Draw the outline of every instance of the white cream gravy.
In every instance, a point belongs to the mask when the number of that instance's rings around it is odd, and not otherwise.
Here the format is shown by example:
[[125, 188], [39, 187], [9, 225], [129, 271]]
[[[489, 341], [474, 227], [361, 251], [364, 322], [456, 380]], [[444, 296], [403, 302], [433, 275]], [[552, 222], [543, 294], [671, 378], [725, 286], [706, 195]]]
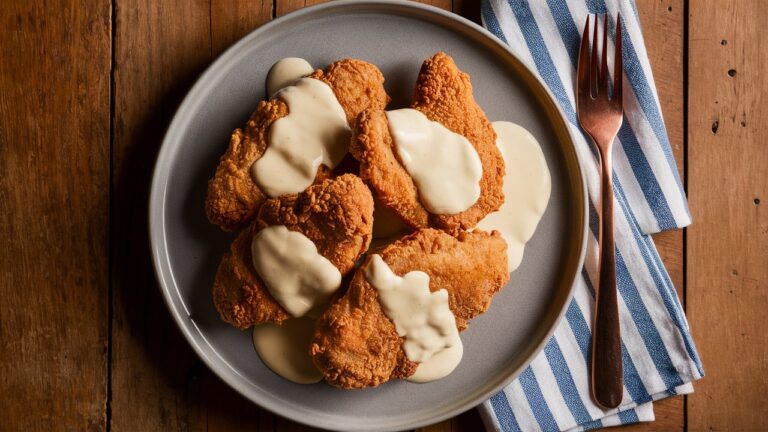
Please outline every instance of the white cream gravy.
[[309, 353], [309, 348], [315, 331], [315, 319], [304, 317], [285, 320], [282, 325], [272, 324], [262, 324], [254, 327], [252, 335], [254, 347], [262, 360], [271, 370], [286, 379], [299, 384], [309, 384], [316, 383], [322, 380], [322, 373], [314, 366]]
[[506, 170], [503, 189], [506, 201], [498, 211], [490, 214], [480, 221], [476, 227], [487, 231], [498, 230], [507, 243], [509, 272], [514, 271], [521, 263], [526, 242], [531, 238], [547, 206], [551, 190], [551, 178], [544, 155], [536, 139], [524, 128], [511, 122], [498, 121], [492, 123], [498, 137], [497, 144], [504, 158]]
[[412, 381], [423, 382], [435, 380], [448, 375], [459, 363], [463, 350], [461, 342], [455, 322], [455, 318], [449, 307], [447, 290], [443, 289], [430, 293], [428, 275], [420, 271], [412, 271], [400, 277], [394, 273], [379, 255], [373, 255], [365, 273], [366, 279], [377, 291], [385, 315], [393, 321], [399, 335], [404, 338], [403, 348], [408, 359], [420, 363]]
[[482, 176], [482, 164], [476, 150], [466, 138], [451, 131], [438, 122], [431, 121], [422, 113], [413, 109], [401, 109], [387, 112], [389, 129], [394, 141], [397, 153], [406, 170], [413, 179], [419, 193], [420, 201], [428, 211], [434, 214], [457, 214], [471, 207], [480, 196], [480, 180]]
[[289, 313], [295, 317], [301, 317], [319, 304], [326, 303], [330, 297], [341, 285], [341, 273], [328, 259], [318, 253], [316, 246], [313, 242], [301, 233], [290, 231], [283, 225], [264, 228], [255, 235], [251, 245], [253, 267], [265, 283], [272, 297]]
[[309, 62], [301, 58], [291, 57], [280, 59], [272, 66], [267, 76], [266, 84], [268, 93], [270, 97], [274, 96], [279, 90], [290, 85], [301, 78], [315, 71]]
[[323, 164], [330, 168], [334, 168], [346, 154], [351, 136], [351, 130], [346, 119], [346, 115], [331, 88], [322, 81], [310, 78], [301, 78], [293, 84], [278, 91], [275, 97], [284, 101], [288, 107], [288, 115], [275, 121], [269, 129], [267, 150], [251, 167], [252, 177], [259, 187], [270, 197], [276, 197], [284, 194], [301, 192], [313, 183], [318, 167]]
[[457, 367], [461, 360], [463, 355], [463, 345], [457, 333], [456, 337], [457, 341], [449, 347], [443, 350], [438, 352], [426, 361], [419, 364], [415, 373], [406, 380], [417, 383], [424, 383], [434, 381], [448, 375]]

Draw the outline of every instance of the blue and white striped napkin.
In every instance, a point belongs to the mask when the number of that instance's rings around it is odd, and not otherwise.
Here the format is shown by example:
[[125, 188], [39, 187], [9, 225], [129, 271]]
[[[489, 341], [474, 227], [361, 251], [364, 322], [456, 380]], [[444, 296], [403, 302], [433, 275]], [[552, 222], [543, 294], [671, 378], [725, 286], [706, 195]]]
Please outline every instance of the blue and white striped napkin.
[[[651, 401], [692, 391], [691, 382], [703, 376], [703, 369], [692, 340], [682, 307], [650, 235], [659, 231], [684, 227], [691, 222], [684, 191], [678, 174], [663, 120], [634, 2], [630, 0], [565, 1], [561, 0], [482, 0], [482, 19], [485, 27], [503, 41], [538, 74], [554, 95], [568, 121], [584, 166], [590, 199], [590, 237], [585, 265], [565, 317], [542, 352], [514, 382], [479, 407], [487, 428], [505, 431], [557, 431], [590, 429], [655, 419]], [[622, 15], [625, 117], [613, 149], [617, 271], [625, 385], [623, 404], [617, 409], [606, 411], [595, 405], [590, 398], [589, 377], [590, 344], [598, 250], [596, 205], [599, 201], [599, 176], [596, 153], [579, 127], [575, 110], [574, 83], [581, 34], [587, 15], [608, 13], [610, 39], [608, 64], [612, 66], [617, 12]]]

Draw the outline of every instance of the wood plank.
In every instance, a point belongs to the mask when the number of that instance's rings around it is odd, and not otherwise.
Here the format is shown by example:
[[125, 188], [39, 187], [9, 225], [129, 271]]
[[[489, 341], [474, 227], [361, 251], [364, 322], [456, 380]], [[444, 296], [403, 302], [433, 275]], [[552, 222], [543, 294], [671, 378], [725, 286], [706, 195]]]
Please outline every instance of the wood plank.
[[427, 4], [433, 6], [450, 11], [452, 10], [453, 2], [452, 0], [413, 0], [420, 3]]
[[271, 18], [271, 2], [227, 1], [194, 1], [179, 9], [173, 2], [160, 3], [149, 0], [128, 0], [117, 3], [115, 44], [114, 192], [114, 261], [113, 276], [114, 298], [111, 425], [114, 430], [228, 430], [244, 428], [273, 431], [273, 416], [257, 409], [214, 376], [196, 356], [176, 328], [161, 298], [150, 262], [146, 220], [150, 173], [165, 130], [175, 109], [197, 76], [222, 49], [253, 27]]
[[240, 0], [211, 0], [211, 33], [213, 53], [217, 55], [248, 33], [259, 26], [271, 20], [273, 4], [272, 0], [258, 0], [254, 1]]
[[[684, 108], [684, 25], [685, 17], [683, 0], [666, 0], [658, 2], [638, 2], [637, 7], [643, 29], [643, 36], [651, 65], [663, 115], [671, 146], [677, 165], [678, 173], [681, 179], [685, 179], [684, 128], [683, 118]], [[683, 299], [683, 230], [675, 230], [654, 235], [654, 241], [669, 274], [681, 299]]]
[[276, 16], [279, 17], [294, 11], [305, 7], [323, 3], [330, 0], [276, 0]]
[[0, 155], [0, 230], [3, 234], [0, 263], [0, 382], [2, 428], [13, 430], [106, 430], [108, 317], [108, 263], [110, 58], [110, 1], [22, 1], [4, 2], [0, 14]]
[[768, 372], [768, 314], [768, 147], [768, 110], [762, 102], [768, 91], [768, 40], [762, 36], [768, 13], [762, 2], [721, 1], [714, 7], [709, 1], [693, 0], [690, 5], [689, 32], [689, 105], [688, 155], [690, 204], [696, 221], [688, 230], [687, 273], [689, 295], [687, 301], [690, 324], [708, 376], [697, 384], [696, 392], [688, 398], [688, 425], [690, 430], [768, 430], [766, 379]]
[[[305, 7], [323, 3], [329, 0], [276, 0], [276, 14], [278, 17]], [[435, 6], [448, 10], [452, 10], [452, 0], [413, 0], [417, 1]], [[465, 1], [475, 2], [478, 0], [466, 0]]]
[[[206, 432], [241, 430], [274, 431], [276, 416], [243, 397], [213, 374], [209, 369], [205, 368], [202, 374], [202, 379], [205, 388], [206, 420]], [[273, 5], [272, 0], [211, 0], [211, 31], [212, 57], [217, 56], [252, 30], [272, 19]]]
[[144, 430], [205, 430], [205, 415], [199, 403], [201, 397], [199, 376], [204, 368], [177, 330], [161, 298], [152, 269], [147, 234], [146, 213], [151, 171], [165, 128], [181, 98], [195, 76], [206, 64], [210, 56], [209, 18], [210, 8], [207, 1], [189, 2], [184, 8], [174, 8], [170, 4], [138, 0], [129, 0], [116, 5], [114, 96], [113, 200], [114, 204], [113, 299], [111, 429], [117, 431]]
[[[684, 25], [685, 17], [683, 0], [665, 0], [650, 2], [637, 2], [637, 7], [643, 30], [643, 34], [653, 73], [665, 123], [680, 177], [684, 178], [685, 155], [684, 150], [683, 96], [684, 86]], [[683, 259], [684, 254], [682, 230], [675, 230], [654, 235], [653, 239], [681, 300], [684, 296]], [[681, 431], [685, 429], [685, 414], [684, 397], [674, 397], [653, 403], [656, 421], [623, 427], [622, 430], [641, 431]]]

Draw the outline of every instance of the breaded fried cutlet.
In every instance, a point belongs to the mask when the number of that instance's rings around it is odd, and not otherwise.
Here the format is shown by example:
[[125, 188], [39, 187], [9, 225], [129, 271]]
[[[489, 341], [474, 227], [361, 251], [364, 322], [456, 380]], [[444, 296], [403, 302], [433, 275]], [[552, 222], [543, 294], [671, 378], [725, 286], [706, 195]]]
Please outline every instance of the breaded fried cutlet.
[[352, 270], [356, 261], [368, 248], [372, 235], [373, 211], [373, 199], [369, 189], [356, 175], [345, 174], [333, 179], [328, 179], [310, 187], [304, 192], [266, 200], [260, 210], [256, 221], [239, 235], [221, 261], [213, 284], [213, 301], [222, 319], [236, 327], [243, 329], [262, 323], [279, 323], [292, 317], [271, 295], [262, 280], [254, 270], [251, 253], [251, 243], [254, 235], [260, 230], [269, 226], [284, 225], [290, 230], [302, 233], [316, 245], [318, 252], [332, 263], [343, 276]]
[[417, 187], [398, 157], [385, 112], [381, 109], [371, 108], [363, 111], [354, 126], [350, 152], [360, 163], [360, 176], [371, 186], [381, 203], [395, 213], [412, 228], [434, 227], [454, 232], [473, 228], [484, 216], [499, 209], [504, 200], [503, 190], [504, 160], [496, 145], [496, 134], [482, 110], [474, 100], [469, 76], [458, 69], [452, 58], [441, 51], [424, 62], [418, 77], [411, 107], [421, 112], [430, 120], [440, 122], [448, 129], [467, 138], [477, 152], [484, 170], [479, 184], [481, 192], [477, 201], [469, 208], [457, 214], [451, 215], [431, 214], [420, 202]]
[[[245, 226], [255, 218], [260, 207], [268, 198], [253, 180], [249, 169], [265, 152], [268, 142], [268, 131], [274, 122], [288, 114], [288, 107], [281, 99], [274, 98], [270, 100], [260, 102], [248, 121], [244, 130], [239, 128], [233, 131], [228, 149], [221, 158], [214, 177], [209, 181], [205, 209], [209, 221], [227, 231], [235, 231]], [[383, 87], [384, 77], [375, 65], [359, 60], [345, 59], [331, 64], [324, 70], [316, 70], [308, 77], [320, 80], [329, 85], [345, 112], [348, 123], [352, 125], [356, 117], [365, 109], [383, 109], [390, 100]], [[320, 165], [314, 182], [318, 183], [335, 175], [328, 167]]]
[[[391, 379], [408, 377], [415, 372], [418, 364], [408, 360], [402, 347], [403, 339], [399, 336], [393, 323], [383, 312], [376, 289], [367, 281], [365, 274], [370, 261], [370, 257], [355, 273], [345, 294], [327, 309], [318, 320], [314, 338], [310, 351], [314, 362], [328, 383], [341, 388], [375, 387]], [[429, 287], [432, 292], [445, 288], [449, 296], [449, 306], [455, 317], [457, 326], [460, 331], [466, 328], [470, 319], [487, 310], [493, 297], [509, 280], [506, 258], [506, 244], [497, 232], [489, 234], [483, 231], [461, 232], [455, 237], [441, 231], [429, 228], [420, 230], [384, 248], [379, 254], [396, 275], [401, 276], [411, 271], [423, 271], [430, 276]]]

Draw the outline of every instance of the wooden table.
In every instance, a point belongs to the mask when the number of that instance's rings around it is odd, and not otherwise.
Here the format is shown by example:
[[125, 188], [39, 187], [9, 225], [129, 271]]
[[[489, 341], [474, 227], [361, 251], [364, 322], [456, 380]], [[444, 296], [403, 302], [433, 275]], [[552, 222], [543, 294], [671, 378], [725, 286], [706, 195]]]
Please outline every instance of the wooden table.
[[[205, 367], [183, 340], [161, 299], [151, 267], [147, 233], [147, 197], [153, 163], [169, 119], [198, 74], [225, 48], [256, 26], [317, 0], [193, 0], [156, 2], [151, 0], [14, 0], [0, 7], [0, 231], [3, 237], [0, 256], [0, 430], [227, 430], [246, 429], [287, 431], [308, 429], [255, 407], [226, 386]], [[696, 384], [696, 393], [656, 403], [656, 423], [627, 428], [637, 430], [759, 430], [768, 428], [768, 341], [766, 337], [768, 294], [768, 110], [761, 103], [768, 92], [768, 38], [764, 36], [768, 10], [760, 1], [637, 0], [667, 128], [696, 222], [688, 229], [654, 236], [683, 302], [708, 376]], [[480, 422], [474, 410], [424, 430], [478, 430]], [[433, 4], [478, 20], [478, 0], [431, 0]]]

